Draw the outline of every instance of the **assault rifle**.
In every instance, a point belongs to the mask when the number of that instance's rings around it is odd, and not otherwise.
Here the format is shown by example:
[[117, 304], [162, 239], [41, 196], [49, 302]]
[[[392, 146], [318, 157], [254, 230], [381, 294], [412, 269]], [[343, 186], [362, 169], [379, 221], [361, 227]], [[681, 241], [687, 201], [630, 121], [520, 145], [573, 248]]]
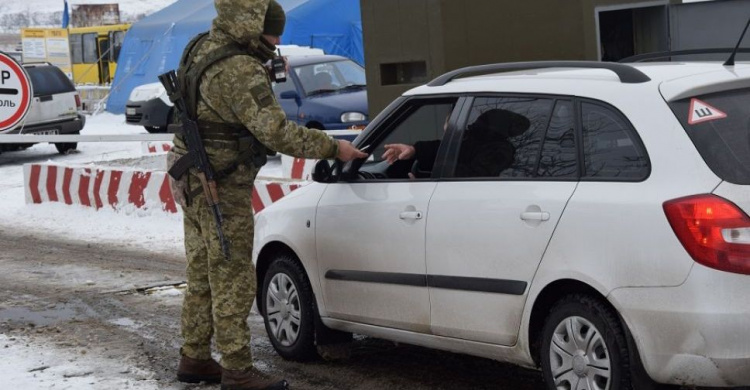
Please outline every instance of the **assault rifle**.
[[216, 180], [217, 176], [209, 161], [199, 132], [197, 123], [189, 116], [184, 98], [180, 92], [176, 72], [173, 70], [158, 76], [159, 81], [163, 84], [170, 99], [179, 113], [185, 143], [187, 147], [188, 153], [179, 159], [169, 173], [176, 181], [191, 167], [195, 167], [202, 185], [207, 202], [212, 210], [222, 251], [226, 259], [230, 259], [229, 243], [224, 235], [222, 226], [223, 219], [219, 204], [219, 199]]

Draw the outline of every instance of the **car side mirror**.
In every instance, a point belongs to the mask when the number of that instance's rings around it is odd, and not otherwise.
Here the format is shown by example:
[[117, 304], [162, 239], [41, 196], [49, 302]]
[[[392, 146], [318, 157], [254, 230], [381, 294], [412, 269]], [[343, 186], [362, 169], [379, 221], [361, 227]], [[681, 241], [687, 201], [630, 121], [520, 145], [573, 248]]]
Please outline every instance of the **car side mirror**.
[[314, 169], [312, 173], [312, 178], [315, 182], [324, 183], [329, 183], [333, 182], [333, 170], [329, 161], [324, 159], [319, 161], [315, 164]]
[[280, 97], [280, 99], [285, 99], [283, 100], [290, 99], [295, 99], [295, 100], [299, 97], [296, 91], [290, 90], [289, 91], [285, 91], [281, 92]]

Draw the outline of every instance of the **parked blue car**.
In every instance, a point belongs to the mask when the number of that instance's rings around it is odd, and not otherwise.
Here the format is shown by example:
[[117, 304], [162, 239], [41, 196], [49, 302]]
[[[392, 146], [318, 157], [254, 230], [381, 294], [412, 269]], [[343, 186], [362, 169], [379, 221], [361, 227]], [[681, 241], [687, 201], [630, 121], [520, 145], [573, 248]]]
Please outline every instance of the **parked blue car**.
[[[288, 119], [307, 127], [326, 130], [364, 129], [369, 122], [364, 68], [345, 57], [330, 55], [288, 56], [289, 71], [286, 82], [273, 84], [274, 92]], [[137, 87], [132, 92], [126, 106], [126, 123], [145, 127], [150, 132], [165, 132], [173, 114], [172, 108], [163, 86], [158, 82]], [[336, 138], [353, 140], [357, 134], [332, 134]]]
[[[369, 123], [365, 71], [361, 66], [344, 57], [330, 55], [288, 57], [289, 70], [286, 83], [274, 83], [273, 88], [278, 101], [284, 110], [288, 119], [306, 127], [327, 130], [363, 129]], [[355, 135], [345, 138], [354, 139]]]

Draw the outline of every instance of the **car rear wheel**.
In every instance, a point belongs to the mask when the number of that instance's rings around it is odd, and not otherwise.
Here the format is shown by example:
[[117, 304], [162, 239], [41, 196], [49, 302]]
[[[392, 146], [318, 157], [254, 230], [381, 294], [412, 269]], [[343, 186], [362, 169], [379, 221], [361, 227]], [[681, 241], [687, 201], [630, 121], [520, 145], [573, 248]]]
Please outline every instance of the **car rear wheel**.
[[[71, 151], [77, 149], [77, 145], [76, 141], [71, 143], [56, 143], [54, 144], [57, 150], [60, 154], [67, 154]], [[75, 132], [77, 133], [73, 133], [76, 135], [80, 134], [80, 132]]]
[[312, 289], [303, 269], [295, 259], [287, 254], [280, 254], [270, 265], [264, 279], [263, 288], [262, 310], [266, 329], [272, 344], [279, 355], [288, 360], [301, 361], [310, 360], [316, 356], [314, 329], [314, 306]]
[[630, 365], [630, 358], [627, 340], [617, 313], [604, 303], [588, 295], [572, 295], [562, 299], [553, 308], [545, 323], [542, 335], [543, 339], [540, 354], [544, 378], [548, 389], [559, 390], [627, 390], [631, 388]]

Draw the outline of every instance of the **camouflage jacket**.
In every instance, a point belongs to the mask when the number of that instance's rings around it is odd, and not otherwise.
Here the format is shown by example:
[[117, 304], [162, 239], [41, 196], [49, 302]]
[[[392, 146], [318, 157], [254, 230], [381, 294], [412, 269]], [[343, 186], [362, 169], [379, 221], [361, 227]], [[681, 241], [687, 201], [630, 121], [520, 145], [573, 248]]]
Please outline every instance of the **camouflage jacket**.
[[260, 41], [264, 18], [270, 0], [215, 0], [217, 16], [214, 20], [208, 39], [200, 48], [194, 59], [194, 64], [212, 50], [234, 42], [248, 50], [248, 55], [238, 55], [216, 62], [205, 71], [200, 82], [197, 115], [198, 121], [234, 124], [242, 124], [266, 147], [287, 155], [304, 158], [326, 159], [335, 157], [338, 151], [338, 143], [320, 130], [309, 129], [287, 120], [284, 112], [276, 100], [264, 62], [273, 56], [273, 50]]

